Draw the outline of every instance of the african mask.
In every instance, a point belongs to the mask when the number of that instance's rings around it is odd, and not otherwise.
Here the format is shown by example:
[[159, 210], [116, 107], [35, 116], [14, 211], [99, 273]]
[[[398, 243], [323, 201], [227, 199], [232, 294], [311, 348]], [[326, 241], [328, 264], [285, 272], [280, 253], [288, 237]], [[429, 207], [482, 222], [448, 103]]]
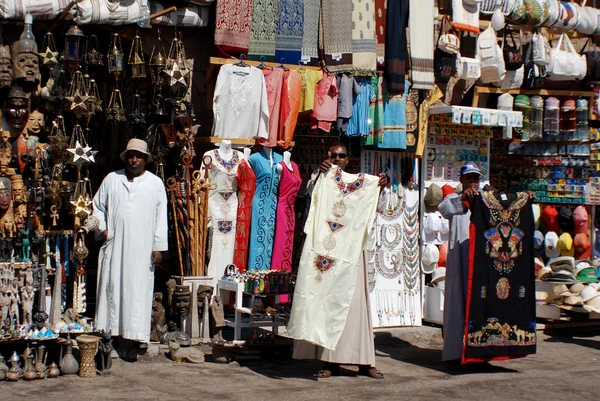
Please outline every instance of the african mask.
[[13, 73], [12, 60], [10, 48], [8, 45], [2, 45], [0, 42], [0, 89], [10, 86], [13, 78]]
[[0, 177], [0, 211], [6, 211], [10, 206], [12, 198], [12, 190], [11, 179], [4, 177]]
[[23, 81], [32, 84], [38, 84], [40, 80], [39, 61], [39, 57], [37, 45], [34, 40], [21, 38], [21, 39], [12, 43], [11, 49], [14, 73], [14, 79]]
[[21, 175], [17, 174], [11, 176], [12, 190], [13, 200], [18, 203], [23, 203], [27, 202], [25, 191], [24, 183]]
[[189, 314], [190, 308], [191, 294], [188, 286], [177, 286], [174, 296], [175, 296], [175, 307], [178, 313], [181, 317], [185, 317]]
[[32, 136], [39, 137], [45, 125], [44, 120], [44, 115], [35, 109], [29, 116], [29, 119], [24, 132], [25, 138]]
[[5, 104], [4, 115], [9, 125], [17, 129], [23, 129], [27, 124], [29, 116], [29, 99], [21, 87], [13, 85], [10, 90]]

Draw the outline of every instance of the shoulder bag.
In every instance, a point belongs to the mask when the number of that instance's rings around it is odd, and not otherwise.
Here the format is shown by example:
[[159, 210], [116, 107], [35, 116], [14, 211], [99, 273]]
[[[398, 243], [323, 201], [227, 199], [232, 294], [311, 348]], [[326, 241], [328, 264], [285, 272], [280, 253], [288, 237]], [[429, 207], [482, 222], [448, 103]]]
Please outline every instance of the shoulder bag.
[[587, 68], [586, 56], [578, 54], [575, 50], [568, 36], [563, 32], [556, 46], [550, 50], [550, 61], [548, 67], [548, 80], [560, 81], [581, 80], [586, 76]]

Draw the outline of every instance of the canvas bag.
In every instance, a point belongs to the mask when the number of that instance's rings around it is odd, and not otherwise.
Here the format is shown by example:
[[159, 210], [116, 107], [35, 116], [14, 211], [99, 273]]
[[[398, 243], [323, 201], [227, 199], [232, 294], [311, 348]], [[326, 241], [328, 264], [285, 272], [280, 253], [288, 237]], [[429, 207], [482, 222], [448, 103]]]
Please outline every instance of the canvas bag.
[[544, 85], [547, 75], [546, 70], [546, 66], [541, 66], [535, 63], [532, 59], [532, 50], [534, 46], [533, 40], [528, 47], [526, 56], [525, 61], [524, 82], [526, 89], [540, 89]]
[[563, 32], [556, 46], [551, 49], [550, 54], [550, 62], [548, 66], [548, 80], [560, 81], [581, 80], [586, 76], [587, 70], [586, 55], [579, 55], [575, 50], [568, 36]]
[[495, 32], [491, 25], [481, 34], [480, 34], [477, 40], [477, 58], [479, 59], [481, 66], [481, 81], [484, 83], [489, 83], [503, 80], [506, 71], [503, 57], [502, 50], [498, 44]]
[[579, 22], [576, 29], [579, 32], [585, 35], [594, 35], [599, 26], [599, 13], [597, 9], [592, 7], [585, 7], [586, 1], [584, 0], [580, 9], [580, 15]]
[[460, 53], [460, 39], [452, 29], [447, 26], [452, 24], [448, 21], [448, 16], [444, 16], [441, 24], [438, 42], [437, 48], [442, 51], [451, 54], [456, 54]]
[[523, 37], [521, 29], [519, 32], [519, 45], [518, 47], [513, 35], [513, 31], [512, 31], [507, 27], [504, 31], [504, 36], [502, 44], [503, 56], [505, 64], [506, 71], [513, 71], [517, 70], [522, 67], [524, 62], [523, 57], [522, 49]]
[[[582, 49], [580, 54], [584, 55], [586, 57], [587, 67], [586, 74], [584, 80], [589, 83], [595, 83], [600, 82], [600, 57], [597, 52], [596, 47], [592, 40], [590, 38], [586, 43]], [[593, 50], [585, 51], [587, 47], [590, 42], [592, 42]]]
[[532, 48], [532, 61], [539, 66], [546, 66], [550, 63], [549, 55], [551, 48], [546, 37], [539, 33], [536, 28], [533, 34], [531, 43], [529, 48]]
[[475, 80], [480, 78], [481, 74], [481, 67], [479, 59], [466, 57], [457, 56], [456, 63], [456, 76], [461, 79], [468, 80]]

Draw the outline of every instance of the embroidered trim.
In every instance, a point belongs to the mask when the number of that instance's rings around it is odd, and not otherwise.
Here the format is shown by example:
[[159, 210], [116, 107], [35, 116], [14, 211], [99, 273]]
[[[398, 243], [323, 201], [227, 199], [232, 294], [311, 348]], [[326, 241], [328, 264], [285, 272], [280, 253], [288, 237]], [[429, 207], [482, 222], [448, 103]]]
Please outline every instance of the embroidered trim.
[[315, 277], [315, 281], [320, 282], [322, 281], [323, 274], [327, 272], [331, 269], [335, 267], [336, 263], [336, 259], [322, 254], [317, 254], [314, 259], [313, 265], [317, 271], [317, 276]]
[[327, 220], [328, 225], [332, 233], [335, 233], [347, 226], [343, 224], [336, 221]]
[[341, 192], [344, 197], [363, 187], [364, 181], [364, 173], [359, 173], [357, 178], [354, 182], [347, 184], [343, 181], [342, 176], [342, 169], [338, 167], [333, 178], [338, 188]]
[[466, 345], [474, 347], [505, 346], [528, 346], [535, 345], [537, 341], [535, 329], [535, 321], [530, 323], [527, 330], [520, 329], [517, 325], [511, 327], [508, 323], [500, 324], [497, 318], [494, 317], [487, 319], [488, 324], [475, 332], [471, 322], [469, 322], [469, 332], [467, 338]]
[[239, 158], [237, 152], [234, 151], [231, 160], [227, 161], [224, 161], [221, 157], [217, 149], [215, 149], [214, 152], [214, 156], [216, 161], [224, 168], [229, 172], [239, 163]]

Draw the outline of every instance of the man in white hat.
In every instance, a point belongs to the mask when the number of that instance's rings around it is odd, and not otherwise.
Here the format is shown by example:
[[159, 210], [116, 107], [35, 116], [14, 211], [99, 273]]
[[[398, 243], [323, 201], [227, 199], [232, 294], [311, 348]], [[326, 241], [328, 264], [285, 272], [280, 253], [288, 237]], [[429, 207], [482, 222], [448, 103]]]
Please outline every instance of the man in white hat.
[[121, 157], [125, 164], [126, 168], [111, 173], [106, 176], [93, 199], [93, 214], [99, 221], [99, 230], [103, 235], [105, 242], [100, 251], [98, 267], [96, 326], [98, 330], [104, 330], [122, 338], [144, 343], [149, 342], [152, 298], [154, 283], [154, 265], [160, 263], [162, 259], [161, 252], [168, 250], [167, 231], [167, 199], [163, 182], [156, 176], [145, 170], [145, 165], [152, 159], [145, 141], [138, 139], [131, 139]]

